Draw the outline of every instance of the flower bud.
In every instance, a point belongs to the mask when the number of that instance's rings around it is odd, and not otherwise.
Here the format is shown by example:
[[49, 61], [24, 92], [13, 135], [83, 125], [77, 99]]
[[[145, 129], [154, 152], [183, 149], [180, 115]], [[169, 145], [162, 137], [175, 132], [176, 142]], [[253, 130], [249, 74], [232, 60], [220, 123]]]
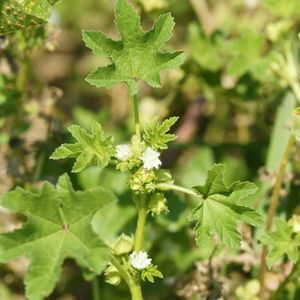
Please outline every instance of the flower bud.
[[151, 170], [147, 170], [143, 168], [140, 168], [133, 176], [130, 181], [129, 184], [130, 184], [130, 188], [134, 191], [143, 191], [145, 185], [151, 183], [155, 176], [154, 172]]
[[120, 235], [114, 244], [112, 248], [113, 253], [118, 256], [123, 255], [129, 253], [133, 250], [133, 244], [134, 246], [133, 238], [128, 236], [124, 234]]
[[121, 278], [119, 273], [117, 269], [112, 265], [109, 265], [105, 271], [104, 276], [105, 274], [105, 282], [106, 282], [112, 285], [117, 285], [121, 282]]
[[156, 194], [152, 195], [150, 200], [149, 207], [152, 213], [152, 215], [158, 215], [164, 212], [168, 212], [167, 201], [163, 193], [154, 193]]

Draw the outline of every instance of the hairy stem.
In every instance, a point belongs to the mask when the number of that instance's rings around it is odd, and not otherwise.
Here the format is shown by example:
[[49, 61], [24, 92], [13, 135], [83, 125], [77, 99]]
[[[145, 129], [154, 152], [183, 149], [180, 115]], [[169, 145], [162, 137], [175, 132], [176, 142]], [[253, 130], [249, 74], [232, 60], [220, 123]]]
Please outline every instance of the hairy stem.
[[132, 283], [132, 279], [130, 277], [127, 273], [127, 272], [123, 267], [121, 263], [119, 261], [115, 256], [111, 255], [110, 258], [110, 260], [113, 265], [118, 271], [121, 277], [126, 283], [128, 286], [129, 287], [130, 287]]
[[110, 259], [112, 264], [114, 265], [120, 274], [121, 278], [125, 281], [129, 289], [131, 294], [132, 300], [143, 300], [142, 292], [141, 288], [140, 283], [139, 281], [133, 279], [124, 268], [117, 258], [115, 256], [111, 255]]
[[132, 300], [143, 300], [142, 292], [140, 284], [135, 284], [129, 287], [130, 289]]
[[134, 95], [133, 98], [133, 108], [134, 116], [135, 128], [135, 132], [138, 137], [141, 138], [140, 120], [139, 115], [138, 97], [138, 95]]
[[[284, 180], [285, 172], [288, 162], [295, 140], [293, 136], [291, 136], [285, 150], [284, 155], [280, 163], [280, 164], [275, 184], [272, 194], [271, 198], [271, 202], [268, 213], [266, 229], [266, 232], [268, 232], [272, 229], [272, 225], [275, 214], [279, 203], [280, 195], [280, 191]], [[266, 257], [268, 250], [266, 244], [263, 248], [261, 256], [260, 280], [260, 288], [261, 286], [260, 295], [260, 299], [265, 300], [265, 284], [266, 262]]]
[[138, 201], [138, 215], [137, 226], [135, 236], [135, 242], [134, 249], [137, 253], [138, 252], [142, 250], [142, 247], [144, 232], [146, 221], [147, 214], [146, 195], [142, 195]]
[[186, 194], [192, 195], [193, 196], [197, 196], [197, 193], [195, 192], [191, 189], [186, 188], [179, 186], [171, 184], [159, 183], [156, 187], [161, 190], [172, 190], [182, 192]]

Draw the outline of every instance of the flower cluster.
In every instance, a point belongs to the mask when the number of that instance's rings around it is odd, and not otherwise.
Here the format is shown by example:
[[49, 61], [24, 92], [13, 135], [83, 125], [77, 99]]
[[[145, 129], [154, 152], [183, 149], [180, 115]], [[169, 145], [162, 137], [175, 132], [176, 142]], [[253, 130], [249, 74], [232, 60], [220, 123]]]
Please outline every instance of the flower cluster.
[[[147, 170], [150, 170], [154, 168], [157, 169], [161, 166], [162, 163], [160, 159], [159, 160], [160, 153], [154, 150], [150, 147], [147, 147], [139, 158], [143, 163], [143, 167]], [[123, 162], [127, 160], [133, 155], [130, 145], [126, 144], [121, 144], [123, 145], [118, 145], [116, 148], [116, 158]]]

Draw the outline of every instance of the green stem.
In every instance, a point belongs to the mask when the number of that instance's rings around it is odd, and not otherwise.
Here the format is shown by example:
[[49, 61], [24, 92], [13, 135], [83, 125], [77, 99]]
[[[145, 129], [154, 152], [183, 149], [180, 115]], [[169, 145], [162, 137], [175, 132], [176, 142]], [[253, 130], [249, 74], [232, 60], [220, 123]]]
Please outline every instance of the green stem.
[[139, 114], [138, 95], [134, 95], [133, 98], [133, 106], [134, 116], [135, 128], [135, 132], [138, 137], [141, 138], [141, 134], [140, 123]]
[[143, 300], [143, 297], [141, 288], [140, 284], [135, 284], [129, 287], [130, 289], [132, 300]]
[[[291, 136], [285, 150], [284, 155], [281, 161], [276, 179], [275, 185], [272, 194], [271, 199], [271, 203], [269, 208], [267, 220], [266, 231], [267, 232], [271, 231], [272, 227], [273, 220], [277, 210], [279, 202], [281, 188], [284, 180], [285, 172], [289, 159], [293, 146], [295, 141], [294, 136]], [[266, 244], [263, 248], [261, 256], [260, 279], [260, 299], [265, 300], [265, 285], [266, 263], [266, 257], [268, 250]]]
[[124, 269], [122, 265], [119, 261], [115, 256], [111, 255], [110, 258], [111, 263], [113, 264], [120, 274], [121, 278], [125, 281], [129, 288], [132, 284], [132, 280], [125, 270]]
[[137, 226], [135, 236], [135, 242], [134, 249], [136, 252], [140, 252], [142, 249], [143, 240], [144, 232], [146, 221], [147, 214], [146, 195], [142, 195], [138, 201], [138, 215]]
[[161, 183], [156, 186], [158, 190], [172, 190], [182, 192], [186, 194], [188, 194], [194, 196], [198, 196], [196, 192], [195, 192], [191, 189], [186, 188], [179, 186], [171, 184], [170, 184]]
[[99, 277], [95, 277], [92, 281], [92, 288], [93, 296], [93, 300], [101, 300], [99, 285], [98, 278]]
[[110, 260], [111, 258], [111, 262], [116, 268], [120, 274], [120, 275], [126, 283], [129, 289], [131, 294], [132, 300], [143, 300], [142, 292], [140, 284], [140, 282], [133, 279], [127, 272], [117, 258], [112, 255], [111, 254]]

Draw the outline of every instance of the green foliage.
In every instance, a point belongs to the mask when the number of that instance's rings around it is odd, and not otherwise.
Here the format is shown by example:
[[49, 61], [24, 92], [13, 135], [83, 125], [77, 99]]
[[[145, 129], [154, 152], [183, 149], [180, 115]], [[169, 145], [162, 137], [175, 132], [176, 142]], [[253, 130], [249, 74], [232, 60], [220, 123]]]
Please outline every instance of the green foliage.
[[75, 125], [70, 126], [68, 130], [77, 141], [76, 143], [72, 144], [64, 144], [57, 148], [50, 158], [55, 160], [59, 159], [70, 158], [76, 158], [76, 161], [73, 167], [72, 172], [79, 172], [88, 166], [92, 164], [96, 164], [100, 167], [106, 167], [115, 151], [112, 142], [112, 137], [106, 137], [100, 124], [94, 121], [91, 127], [91, 133], [89, 133], [84, 129], [79, 126]]
[[99, 68], [91, 73], [86, 79], [89, 83], [98, 87], [104, 87], [109, 88], [120, 82], [126, 82], [130, 89], [130, 93], [133, 95], [137, 94], [137, 85], [136, 80], [140, 79], [145, 80], [151, 87], [160, 87], [160, 72], [168, 68], [176, 68], [183, 63], [183, 52], [165, 52], [161, 50], [162, 46], [171, 38], [174, 25], [173, 19], [171, 15], [167, 14], [160, 16], [150, 31], [144, 32], [141, 27], [140, 18], [136, 13], [131, 4], [126, 0], [116, 0], [115, 21], [117, 28], [120, 33], [122, 40], [115, 41], [105, 36], [103, 33], [94, 31], [83, 31], [83, 39], [87, 46], [92, 50], [94, 54], [103, 54], [109, 57], [113, 61], [110, 65]]
[[158, 266], [154, 265], [151, 265], [147, 267], [147, 268], [142, 271], [141, 277], [143, 281], [147, 281], [146, 280], [152, 283], [154, 283], [154, 277], [163, 278], [163, 274], [158, 270]]
[[56, 4], [57, 0], [38, 0], [40, 1], [28, 0], [21, 1], [13, 0], [2, 0], [0, 4], [0, 35], [5, 34], [19, 30], [23, 30], [29, 27], [45, 24], [49, 17], [50, 17], [52, 5]]
[[101, 187], [84, 191], [75, 191], [68, 176], [64, 175], [60, 177], [56, 187], [46, 182], [38, 192], [32, 192], [19, 188], [4, 195], [0, 202], [2, 206], [14, 212], [19, 213], [27, 217], [27, 222], [19, 229], [12, 232], [0, 235], [0, 262], [7, 262], [26, 255], [30, 261], [30, 267], [25, 279], [27, 299], [32, 300], [43, 299], [50, 294], [59, 278], [63, 262], [67, 258], [73, 258], [82, 266], [98, 274], [102, 272], [108, 262], [108, 250], [105, 245], [92, 230], [90, 223], [93, 216], [97, 210], [117, 201], [113, 194]]
[[237, 229], [238, 224], [242, 222], [248, 223], [254, 226], [259, 226], [262, 221], [261, 215], [255, 210], [242, 203], [250, 196], [258, 190], [255, 184], [248, 182], [235, 182], [228, 186], [226, 186], [224, 179], [225, 165], [221, 164], [215, 164], [208, 172], [205, 185], [193, 187], [197, 194], [201, 197], [199, 205], [190, 213], [189, 220], [196, 223], [195, 230], [197, 244], [202, 247], [208, 239], [210, 239], [213, 234], [217, 234], [221, 242], [222, 243], [232, 248], [238, 248], [240, 245], [240, 235]]
[[146, 142], [154, 149], [167, 149], [167, 143], [176, 139], [176, 135], [168, 133], [173, 125], [177, 122], [178, 118], [179, 117], [172, 117], [163, 121], [162, 123], [160, 122], [158, 117], [157, 117], [152, 120], [152, 122], [145, 127], [143, 137]]
[[189, 28], [189, 41], [192, 46], [191, 53], [194, 60], [203, 68], [213, 72], [217, 71], [221, 69], [224, 63], [223, 57], [224, 55], [224, 43], [226, 42], [222, 34], [218, 33], [214, 34], [210, 37], [206, 37], [198, 25], [192, 24]]
[[269, 252], [266, 258], [267, 264], [270, 269], [276, 261], [281, 257], [286, 254], [290, 260], [295, 264], [299, 258], [300, 235], [299, 232], [295, 232], [293, 226], [288, 224], [284, 219], [277, 218], [275, 221], [276, 230], [270, 233], [266, 233], [266, 234], [262, 236], [261, 240], [264, 244], [268, 245]]
[[261, 62], [261, 57], [264, 40], [262, 35], [253, 30], [246, 29], [241, 31], [239, 39], [233, 40], [231, 46], [233, 53], [233, 57], [228, 66], [228, 70], [229, 74], [236, 76], [240, 76], [249, 71], [254, 71], [258, 67]]
[[277, 16], [284, 17], [288, 17], [299, 16], [300, 14], [300, 2], [297, 0], [288, 0], [290, 1], [282, 0], [263, 0], [263, 5], [268, 9], [269, 9], [271, 13]]

